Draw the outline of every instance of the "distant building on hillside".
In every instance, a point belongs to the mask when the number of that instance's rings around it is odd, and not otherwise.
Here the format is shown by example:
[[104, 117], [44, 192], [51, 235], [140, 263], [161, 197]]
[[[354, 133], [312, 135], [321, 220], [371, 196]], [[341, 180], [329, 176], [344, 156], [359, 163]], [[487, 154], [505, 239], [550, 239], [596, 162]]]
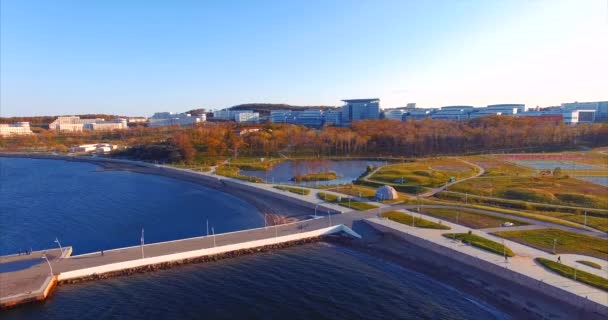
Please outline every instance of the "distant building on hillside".
[[457, 105], [459, 106], [443, 106], [440, 110], [436, 112], [431, 114], [431, 119], [452, 120], [464, 120], [469, 119], [469, 114], [474, 111], [474, 106], [463, 106]]
[[191, 126], [196, 124], [201, 123], [206, 121], [206, 115], [202, 114], [198, 116], [191, 116], [190, 114], [182, 113], [160, 112], [156, 112], [153, 116], [149, 118], [149, 127], [159, 127], [176, 125], [183, 126]]
[[377, 98], [370, 99], [355, 99], [341, 100], [346, 103], [342, 108], [342, 125], [349, 125], [355, 121], [371, 119], [379, 119], [380, 113], [380, 100]]
[[118, 130], [127, 128], [127, 119], [105, 120], [101, 118], [89, 119], [82, 119], [78, 116], [61, 116], [48, 125], [50, 130], [77, 132], [85, 130]]
[[87, 144], [75, 146], [70, 147], [70, 152], [77, 153], [87, 153], [91, 152], [102, 153], [107, 153], [118, 148], [118, 147], [119, 146], [106, 143], [101, 143], [97, 144]]
[[596, 110], [591, 109], [589, 110], [580, 110], [568, 111], [563, 113], [563, 117], [564, 123], [569, 124], [587, 123], [591, 123], [595, 121]]
[[608, 120], [608, 101], [598, 101], [594, 102], [585, 102], [563, 103], [562, 102], [561, 107], [564, 111], [569, 112], [577, 110], [584, 110], [586, 111], [591, 110], [595, 110], [595, 120], [600, 121]]
[[13, 124], [0, 124], [0, 136], [22, 135], [26, 135], [31, 134], [33, 133], [30, 128], [29, 122], [17, 122]]
[[385, 109], [383, 113], [385, 119], [398, 120], [400, 121], [403, 120], [403, 117], [406, 112], [405, 110], [401, 109]]
[[470, 118], [477, 118], [486, 116], [497, 115], [508, 115], [512, 116], [523, 113], [525, 110], [525, 104], [497, 104], [495, 105], [489, 105], [484, 108], [477, 108], [472, 111], [469, 115]]
[[259, 122], [260, 116], [258, 112], [254, 112], [251, 110], [236, 110], [225, 109], [221, 110], [213, 111], [213, 119], [223, 121], [234, 121], [238, 123], [245, 122]]
[[324, 125], [329, 126], [341, 126], [342, 124], [342, 111], [338, 110], [329, 110], [324, 112], [323, 117], [324, 121]]

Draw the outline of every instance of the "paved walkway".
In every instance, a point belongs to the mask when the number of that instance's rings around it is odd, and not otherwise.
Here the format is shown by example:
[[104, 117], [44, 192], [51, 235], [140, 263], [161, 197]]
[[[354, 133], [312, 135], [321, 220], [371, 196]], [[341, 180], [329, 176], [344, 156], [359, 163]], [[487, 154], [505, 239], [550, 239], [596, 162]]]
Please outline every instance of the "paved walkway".
[[[534, 258], [541, 257], [556, 261], [556, 256], [548, 253], [488, 234], [477, 229], [474, 233], [500, 243], [504, 241], [505, 245], [512, 249], [517, 257], [510, 258], [506, 264], [504, 257], [446, 238], [441, 234], [454, 232], [461, 233], [468, 232], [469, 228], [443, 221], [444, 225], [450, 226], [452, 230], [441, 230], [416, 228], [386, 219], [370, 218], [369, 221], [380, 224], [399, 232], [403, 232], [432, 242], [457, 251], [509, 269], [544, 282], [589, 299], [602, 305], [608, 306], [608, 296], [606, 292], [559, 275], [547, 270], [535, 262]], [[571, 260], [591, 260], [588, 256], [570, 255], [565, 259], [566, 255], [562, 255], [562, 263], [572, 266]], [[584, 268], [579, 264], [575, 264], [576, 268], [607, 278], [606, 270], [599, 270], [588, 267]]]

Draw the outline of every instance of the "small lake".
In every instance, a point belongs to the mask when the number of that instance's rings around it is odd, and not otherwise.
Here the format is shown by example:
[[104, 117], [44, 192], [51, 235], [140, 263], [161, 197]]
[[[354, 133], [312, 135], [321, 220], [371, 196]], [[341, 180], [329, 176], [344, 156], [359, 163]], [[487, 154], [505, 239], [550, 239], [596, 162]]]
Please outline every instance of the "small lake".
[[[274, 166], [271, 170], [265, 171], [241, 170], [239, 174], [243, 175], [257, 177], [269, 182], [285, 184], [293, 184], [309, 186], [341, 184], [350, 183], [364, 173], [368, 165], [377, 166], [384, 165], [385, 161], [361, 160], [296, 160], [294, 161], [286, 161]], [[305, 174], [323, 172], [328, 172], [332, 171], [339, 175], [337, 179], [326, 181], [295, 182], [291, 180], [294, 176]]]
[[590, 182], [596, 184], [608, 187], [608, 176], [575, 176], [576, 179], [578, 179]]

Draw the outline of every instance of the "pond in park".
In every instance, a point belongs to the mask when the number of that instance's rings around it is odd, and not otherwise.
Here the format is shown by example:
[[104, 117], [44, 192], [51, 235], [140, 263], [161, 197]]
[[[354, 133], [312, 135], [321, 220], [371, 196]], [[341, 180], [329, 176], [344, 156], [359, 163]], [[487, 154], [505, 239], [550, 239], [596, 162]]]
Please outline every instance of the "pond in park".
[[[265, 171], [243, 170], [239, 171], [241, 175], [258, 177], [266, 181], [271, 182], [285, 184], [295, 184], [308, 186], [341, 184], [350, 183], [366, 171], [367, 166], [370, 165], [375, 167], [385, 165], [385, 161], [363, 160], [295, 160], [293, 161], [286, 161], [276, 165], [271, 170]], [[321, 172], [335, 172], [339, 178], [333, 180], [323, 181], [293, 182], [292, 178], [297, 175], [301, 175]]]

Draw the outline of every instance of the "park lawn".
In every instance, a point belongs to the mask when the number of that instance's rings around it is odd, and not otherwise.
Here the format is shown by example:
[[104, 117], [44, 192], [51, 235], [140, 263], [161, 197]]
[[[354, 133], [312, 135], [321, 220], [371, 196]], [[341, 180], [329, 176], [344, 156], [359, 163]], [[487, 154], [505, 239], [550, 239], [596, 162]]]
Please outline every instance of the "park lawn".
[[533, 230], [513, 231], [500, 231], [492, 234], [505, 238], [533, 247], [549, 252], [553, 252], [553, 247], [554, 239], [557, 239], [556, 248], [556, 254], [565, 253], [570, 253], [590, 256], [606, 260], [608, 256], [608, 239], [604, 239], [556, 229], [537, 229]]
[[273, 187], [280, 190], [287, 191], [293, 193], [302, 195], [306, 195], [310, 194], [311, 191], [308, 189], [296, 187], [282, 186], [275, 186]]
[[414, 162], [388, 165], [383, 167], [370, 177], [369, 180], [382, 182], [395, 185], [402, 185], [430, 187], [436, 187], [446, 184], [452, 176], [457, 180], [472, 176], [476, 173], [476, 169], [468, 164], [453, 158], [435, 158], [431, 159], [422, 159]]
[[352, 199], [351, 198], [349, 202], [349, 197], [340, 197], [340, 199], [335, 195], [323, 192], [319, 192], [317, 195], [319, 198], [328, 202], [333, 203], [339, 204], [341, 206], [361, 211], [373, 209], [378, 208], [377, 206], [366, 202], [357, 201]]
[[496, 157], [488, 156], [470, 156], [463, 159], [465, 159], [484, 168], [485, 172], [481, 177], [506, 176], [529, 176], [536, 172], [532, 169], [531, 168], [515, 164], [510, 162], [504, 161]]
[[587, 212], [587, 226], [597, 229], [601, 231], [608, 232], [608, 211], [604, 209], [592, 209], [561, 207], [559, 205], [541, 204], [505, 199], [485, 198], [471, 195], [465, 196], [465, 194], [455, 193], [451, 192], [442, 192], [436, 195], [440, 199], [450, 201], [467, 202], [469, 207], [474, 207], [484, 209], [545, 221], [581, 228], [585, 221], [584, 212]]
[[447, 233], [442, 236], [451, 239], [456, 239], [469, 244], [473, 246], [502, 256], [506, 254], [506, 256], [511, 257], [515, 256], [514, 252], [510, 248], [505, 246], [501, 243], [496, 242], [486, 238], [476, 235], [472, 233]]
[[210, 167], [206, 165], [185, 164], [181, 163], [174, 163], [176, 164], [171, 164], [169, 165], [178, 168], [194, 170], [195, 171], [206, 172], [210, 171]]
[[272, 169], [273, 166], [280, 163], [285, 160], [281, 158], [273, 158], [267, 159], [269, 158], [249, 157], [240, 157], [230, 161], [230, 166], [234, 166], [244, 170], [266, 171]]
[[576, 281], [578, 281], [597, 288], [608, 292], [608, 279], [602, 277], [597, 275], [580, 270], [574, 268], [555, 261], [543, 258], [536, 258], [535, 260], [543, 266], [548, 269], [560, 275], [571, 279], [575, 279], [575, 269], [576, 271]]
[[225, 177], [233, 178], [249, 182], [260, 183], [264, 181], [260, 178], [256, 177], [244, 176], [239, 174], [240, 170], [238, 167], [230, 166], [219, 166], [218, 168], [217, 166], [215, 173], [218, 175], [227, 176]]
[[[449, 230], [450, 228], [449, 226], [437, 223], [418, 217], [414, 217], [411, 215], [403, 212], [397, 211], [388, 211], [382, 213], [381, 216], [393, 221], [410, 226], [421, 228], [434, 229]], [[413, 221], [411, 220], [416, 219]]]
[[490, 215], [467, 210], [466, 209], [460, 210], [441, 208], [422, 208], [422, 213], [455, 223], [469, 227], [469, 228], [478, 229], [496, 227], [500, 227], [503, 222], [512, 222], [515, 226], [526, 225], [528, 224], [526, 223], [512, 219], [499, 217]]
[[608, 187], [569, 177], [537, 176], [499, 176], [493, 177], [477, 178], [461, 182], [449, 187], [449, 191], [483, 196], [538, 203], [543, 203], [568, 206], [573, 206], [608, 209]]
[[594, 268], [600, 270], [602, 269], [602, 267], [601, 265], [591, 261], [582, 260], [578, 260], [575, 262]]
[[358, 197], [360, 196], [364, 198], [371, 198], [375, 197], [376, 190], [373, 188], [360, 185], [349, 184], [345, 185], [332, 186], [328, 188], [324, 188], [324, 189], [340, 193], [351, 196]]
[[327, 171], [329, 172], [322, 172], [303, 174], [294, 176], [291, 180], [294, 181], [298, 182], [305, 181], [325, 181], [334, 180], [338, 178], [338, 176], [335, 172], [331, 171]]

